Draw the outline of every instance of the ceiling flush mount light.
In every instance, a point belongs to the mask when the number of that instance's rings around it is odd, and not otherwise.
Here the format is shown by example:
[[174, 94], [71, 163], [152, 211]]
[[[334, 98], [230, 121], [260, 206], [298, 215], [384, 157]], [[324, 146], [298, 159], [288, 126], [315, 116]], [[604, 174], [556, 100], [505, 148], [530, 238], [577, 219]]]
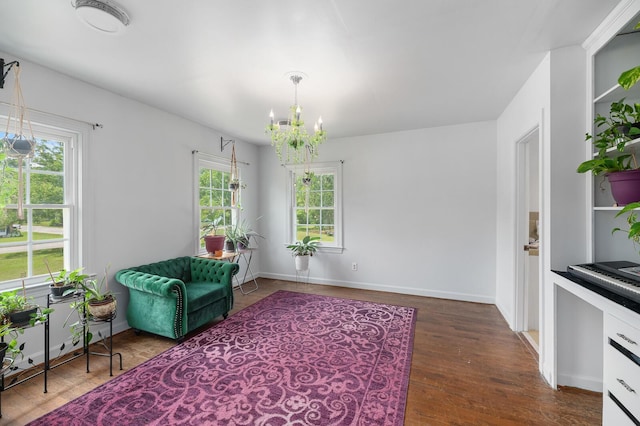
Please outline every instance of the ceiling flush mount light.
[[125, 10], [118, 4], [110, 0], [76, 0], [72, 4], [80, 18], [91, 27], [100, 31], [108, 33], [117, 33], [129, 25], [130, 19]]
[[318, 147], [326, 138], [326, 133], [323, 129], [322, 117], [319, 118], [314, 127], [314, 132], [312, 135], [308, 134], [301, 115], [302, 109], [297, 100], [297, 88], [303, 77], [299, 75], [291, 75], [290, 78], [294, 85], [295, 90], [294, 103], [291, 107], [288, 119], [284, 120], [276, 120], [272, 109], [270, 113], [270, 123], [267, 127], [267, 132], [270, 133], [272, 144], [275, 148], [277, 154], [281, 162], [308, 163], [318, 155]]

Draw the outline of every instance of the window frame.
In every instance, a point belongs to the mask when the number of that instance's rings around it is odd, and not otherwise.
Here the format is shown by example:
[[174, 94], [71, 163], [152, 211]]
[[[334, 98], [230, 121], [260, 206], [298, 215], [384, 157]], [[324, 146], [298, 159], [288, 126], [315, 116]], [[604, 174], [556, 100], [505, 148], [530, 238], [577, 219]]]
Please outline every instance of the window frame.
[[[84, 153], [83, 141], [87, 139], [88, 128], [86, 124], [44, 113], [33, 113], [30, 121], [35, 139], [54, 140], [64, 144], [63, 180], [64, 190], [63, 204], [32, 204], [28, 198], [23, 206], [27, 220], [27, 231], [31, 234], [33, 223], [32, 219], [33, 209], [51, 208], [63, 210], [63, 236], [59, 239], [51, 239], [46, 242], [62, 241], [63, 245], [63, 268], [70, 270], [83, 266], [83, 242], [81, 229], [82, 223], [81, 207], [82, 203], [81, 190], [83, 157]], [[26, 286], [42, 285], [50, 279], [48, 274], [33, 275], [33, 247], [39, 245], [39, 241], [27, 240], [27, 260], [28, 276], [23, 279]], [[22, 278], [0, 281], [0, 292], [22, 286]], [[5, 132], [8, 114], [0, 114], [1, 134]], [[10, 243], [6, 246], [21, 246], [26, 243]], [[32, 166], [23, 163], [23, 170], [27, 171]], [[26, 179], [25, 186], [30, 181]], [[15, 208], [15, 204], [8, 205]]]
[[288, 201], [287, 210], [288, 214], [287, 233], [287, 245], [294, 244], [297, 240], [297, 220], [296, 189], [296, 177], [308, 170], [315, 174], [330, 173], [334, 174], [334, 241], [331, 245], [326, 242], [320, 242], [318, 246], [319, 251], [339, 253], [343, 253], [343, 222], [342, 218], [343, 214], [342, 200], [343, 196], [342, 191], [343, 186], [342, 183], [343, 161], [314, 163], [307, 166], [302, 164], [298, 165], [286, 165], [288, 172]]
[[[201, 255], [206, 254], [206, 249], [201, 244], [200, 226], [201, 222], [200, 189], [200, 169], [204, 167], [208, 169], [230, 174], [230, 161], [225, 159], [210, 155], [194, 152], [194, 181], [193, 185], [194, 197], [194, 215], [193, 222], [194, 231], [196, 236], [195, 241], [195, 251], [196, 255]], [[218, 206], [218, 207], [227, 208], [231, 211], [231, 225], [235, 226], [240, 220], [242, 186], [237, 191], [238, 198], [235, 207]], [[241, 171], [238, 167], [238, 172], [241, 177]]]

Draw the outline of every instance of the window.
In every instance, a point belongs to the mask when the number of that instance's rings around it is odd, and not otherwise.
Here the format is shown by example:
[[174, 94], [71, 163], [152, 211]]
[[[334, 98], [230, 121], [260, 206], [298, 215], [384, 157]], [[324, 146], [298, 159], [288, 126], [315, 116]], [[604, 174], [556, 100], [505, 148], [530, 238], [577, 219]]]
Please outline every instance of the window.
[[[237, 222], [238, 214], [240, 203], [240, 188], [235, 192], [229, 189], [230, 175], [230, 169], [228, 165], [200, 158], [198, 161], [198, 181], [197, 186], [198, 200], [198, 210], [199, 236], [203, 235], [203, 228], [209, 221], [219, 220], [217, 231], [217, 235], [224, 235], [224, 230]], [[204, 241], [201, 237], [199, 240], [198, 252], [204, 252]]]
[[326, 163], [313, 165], [306, 172], [303, 167], [290, 168], [292, 200], [291, 205], [291, 242], [299, 241], [307, 235], [320, 237], [321, 247], [342, 249], [341, 179], [342, 163], [332, 164]]
[[[23, 179], [23, 215], [20, 219], [18, 212], [18, 160], [7, 158], [0, 165], [0, 248], [0, 288], [15, 288], [23, 278], [28, 283], [42, 282], [48, 274], [47, 266], [54, 273], [64, 268], [69, 270], [79, 264], [80, 252], [77, 227], [78, 217], [76, 182], [78, 163], [77, 147], [80, 140], [80, 133], [34, 124], [32, 124], [36, 143], [34, 157], [23, 161], [22, 173]], [[6, 135], [0, 130], [0, 139]]]

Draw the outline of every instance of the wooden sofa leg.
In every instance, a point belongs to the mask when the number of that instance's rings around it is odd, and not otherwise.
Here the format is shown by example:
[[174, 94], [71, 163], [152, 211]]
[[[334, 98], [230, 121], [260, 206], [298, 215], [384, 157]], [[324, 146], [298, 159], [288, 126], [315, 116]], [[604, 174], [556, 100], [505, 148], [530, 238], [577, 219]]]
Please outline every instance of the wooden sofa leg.
[[226, 319], [228, 316], [228, 312], [223, 314], [223, 319]]

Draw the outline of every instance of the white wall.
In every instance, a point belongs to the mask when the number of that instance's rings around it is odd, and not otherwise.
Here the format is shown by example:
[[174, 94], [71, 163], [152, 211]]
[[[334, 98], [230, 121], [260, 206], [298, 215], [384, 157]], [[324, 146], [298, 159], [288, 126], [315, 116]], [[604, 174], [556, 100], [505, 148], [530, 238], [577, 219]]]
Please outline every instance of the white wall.
[[[513, 329], [516, 320], [515, 285], [516, 281], [515, 260], [517, 247], [515, 243], [515, 143], [538, 124], [541, 129], [542, 202], [541, 207], [541, 256], [542, 264], [540, 369], [547, 380], [554, 386], [558, 383], [598, 390], [597, 373], [602, 364], [601, 348], [593, 345], [594, 341], [600, 343], [598, 329], [590, 325], [602, 322], [589, 310], [582, 309], [578, 300], [567, 297], [559, 304], [553, 278], [553, 270], [565, 270], [568, 265], [587, 261], [586, 223], [584, 177], [574, 171], [583, 158], [585, 151], [584, 131], [585, 121], [586, 53], [580, 46], [572, 46], [552, 51], [548, 54], [498, 120], [498, 166], [497, 270], [496, 304]], [[576, 352], [581, 354], [583, 363], [576, 363]]]
[[[193, 220], [193, 149], [230, 158], [230, 147], [220, 154], [220, 133], [176, 116], [114, 94], [18, 58], [22, 64], [21, 81], [27, 107], [75, 119], [104, 125], [101, 129], [89, 130], [89, 140], [85, 143], [84, 185], [82, 265], [86, 266], [86, 271], [101, 273], [105, 266], [110, 265], [110, 284], [118, 291], [119, 306], [114, 332], [128, 328], [125, 313], [128, 297], [128, 291], [113, 280], [113, 275], [122, 268], [195, 253], [195, 242], [198, 237]], [[242, 166], [243, 180], [249, 185], [243, 194], [244, 217], [252, 221], [257, 217], [258, 195], [257, 179], [258, 163], [258, 148], [238, 140], [236, 147], [238, 160], [250, 162], [252, 166]], [[0, 101], [10, 102], [14, 78], [10, 75], [4, 90], [0, 90]], [[9, 55], [0, 53], [6, 61], [15, 60]], [[53, 340], [52, 347], [57, 347], [60, 342]], [[233, 135], [222, 135], [227, 139]]]
[[[412, 294], [493, 303], [495, 293], [496, 137], [495, 121], [330, 140], [321, 146], [319, 162], [344, 160], [343, 178], [344, 200], [344, 250], [343, 254], [321, 253], [312, 259], [310, 278], [311, 282]], [[262, 147], [260, 159], [260, 212], [265, 218], [263, 232], [268, 240], [262, 243], [261, 271], [263, 276], [295, 280], [293, 261], [286, 248], [286, 173], [271, 147]], [[358, 271], [351, 271], [352, 262], [358, 262]]]
[[[544, 140], [549, 140], [549, 130], [543, 123], [549, 121], [550, 99], [550, 53], [543, 60], [497, 120], [497, 172], [496, 257], [496, 305], [509, 324], [513, 329], [515, 322], [515, 294], [516, 272], [515, 268], [516, 256], [516, 143], [536, 127], [540, 128], [539, 135]], [[541, 255], [544, 251], [546, 242], [541, 234]], [[542, 218], [545, 212], [540, 211]]]

